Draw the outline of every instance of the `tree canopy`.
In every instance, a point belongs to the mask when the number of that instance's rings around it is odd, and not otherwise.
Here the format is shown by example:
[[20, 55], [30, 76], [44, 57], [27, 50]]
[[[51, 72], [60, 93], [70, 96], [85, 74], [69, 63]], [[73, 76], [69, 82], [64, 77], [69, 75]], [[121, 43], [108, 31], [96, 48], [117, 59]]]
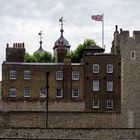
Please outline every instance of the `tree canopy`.
[[[83, 52], [86, 47], [96, 45], [95, 41], [91, 39], [88, 39], [84, 40], [83, 44], [79, 44], [77, 48], [73, 51], [71, 51], [69, 55], [71, 58], [71, 62], [74, 63], [80, 63], [83, 57]], [[42, 63], [40, 62], [45, 62], [49, 63], [54, 62], [54, 58], [52, 54], [49, 52], [46, 52], [42, 53], [35, 53], [32, 55], [31, 55], [27, 53], [25, 55], [25, 62], [37, 62]]]
[[35, 53], [32, 55], [31, 55], [27, 53], [25, 55], [25, 62], [41, 62], [39, 63], [43, 62], [41, 63], [45, 62], [49, 63], [50, 62], [54, 62], [54, 58], [53, 58], [51, 53], [49, 52], [45, 52], [43, 53]]
[[85, 39], [83, 44], [79, 44], [77, 48], [73, 51], [70, 52], [71, 61], [74, 63], [80, 63], [82, 58], [83, 58], [83, 52], [85, 48], [89, 46], [96, 45], [95, 41], [91, 39], [86, 39], [86, 41]]

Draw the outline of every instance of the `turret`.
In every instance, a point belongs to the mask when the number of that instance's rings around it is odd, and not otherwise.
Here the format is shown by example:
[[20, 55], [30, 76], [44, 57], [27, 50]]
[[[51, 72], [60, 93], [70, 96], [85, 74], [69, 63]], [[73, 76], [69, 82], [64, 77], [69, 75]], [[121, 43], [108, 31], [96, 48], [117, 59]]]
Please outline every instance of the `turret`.
[[116, 24], [115, 28], [114, 37], [114, 41], [113, 39], [111, 51], [113, 54], [120, 54], [120, 50], [119, 41], [119, 35], [118, 26]]
[[63, 27], [63, 23], [64, 21], [62, 16], [60, 20], [59, 18], [59, 22], [61, 22], [61, 27], [60, 32], [61, 34], [59, 39], [55, 42], [53, 50], [54, 50], [55, 63], [56, 62], [58, 62], [63, 63], [64, 61], [65, 56], [67, 56], [67, 55], [70, 51], [70, 45], [68, 41], [64, 38], [63, 33], [64, 32]]
[[41, 30], [38, 34], [40, 37], [39, 45], [40, 45], [38, 50], [33, 53], [42, 53], [47, 52], [43, 49], [42, 45], [43, 41], [42, 40], [42, 32]]

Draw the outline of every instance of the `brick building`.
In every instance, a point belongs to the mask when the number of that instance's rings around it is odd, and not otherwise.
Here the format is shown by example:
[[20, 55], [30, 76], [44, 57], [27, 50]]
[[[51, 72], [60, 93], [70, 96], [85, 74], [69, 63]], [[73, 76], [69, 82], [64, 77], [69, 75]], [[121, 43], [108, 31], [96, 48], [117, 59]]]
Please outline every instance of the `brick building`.
[[[2, 98], [0, 101], [0, 128], [50, 128], [45, 130], [36, 129], [29, 132], [36, 137], [37, 130], [39, 136], [43, 131], [44, 137], [51, 132], [52, 134], [49, 138], [56, 135], [56, 131], [60, 130], [62, 135], [62, 136], [57, 135], [56, 138], [62, 138], [68, 136], [74, 138], [73, 134], [79, 138], [96, 138], [96, 136], [100, 139], [138, 139], [140, 136], [140, 93], [139, 95], [140, 88], [139, 84], [140, 80], [140, 31], [134, 31], [132, 37], [129, 36], [129, 31], [120, 30], [120, 33], [116, 25], [116, 27], [112, 44], [111, 53], [104, 53], [104, 49], [97, 46], [88, 46], [83, 53], [83, 58], [81, 63], [71, 63], [70, 57], [67, 55], [70, 50], [70, 45], [63, 35], [64, 31], [62, 27], [60, 31], [61, 33], [60, 38], [56, 41], [54, 47], [53, 47], [55, 59], [55, 63], [24, 63], [25, 47], [24, 43], [15, 43], [12, 47], [7, 44], [6, 51], [6, 61], [3, 62], [2, 67]], [[23, 130], [17, 131], [13, 129], [13, 135], [20, 135]], [[23, 131], [28, 135], [29, 129]], [[10, 130], [8, 130], [10, 136]]]
[[[7, 43], [6, 54], [6, 61], [3, 62], [2, 67], [2, 84], [3, 82], [2, 91], [2, 99], [6, 101], [10, 101], [14, 102], [21, 101], [36, 101], [47, 102], [48, 107], [51, 103], [53, 111], [70, 111], [103, 112], [120, 112], [121, 96], [121, 70], [120, 72], [121, 62], [120, 55], [112, 53], [108, 54], [104, 53], [104, 49], [97, 46], [89, 46], [84, 50], [83, 55], [83, 61], [80, 63], [71, 63], [71, 59], [67, 55], [70, 50], [70, 45], [68, 41], [64, 38], [63, 34], [64, 30], [62, 25], [60, 32], [61, 32], [60, 38], [55, 42], [53, 50], [54, 50], [54, 55], [56, 59], [55, 63], [24, 63], [25, 48], [24, 43], [15, 43], [11, 48]], [[40, 45], [42, 49], [42, 40]], [[69, 106], [66, 108], [63, 106]]]

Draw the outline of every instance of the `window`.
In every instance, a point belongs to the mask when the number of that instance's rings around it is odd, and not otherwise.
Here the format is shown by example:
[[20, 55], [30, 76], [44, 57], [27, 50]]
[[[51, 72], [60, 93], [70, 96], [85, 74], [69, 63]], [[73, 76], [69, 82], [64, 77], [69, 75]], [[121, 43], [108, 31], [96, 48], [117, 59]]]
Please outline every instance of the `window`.
[[9, 90], [10, 94], [10, 97], [16, 97], [17, 90], [15, 89], [17, 88], [10, 88], [10, 92]]
[[24, 97], [30, 97], [30, 88], [24, 88]]
[[47, 93], [47, 92], [45, 88], [41, 88], [43, 89], [40, 89], [40, 97], [46, 97]]
[[26, 70], [25, 72], [24, 70], [24, 79], [26, 80], [30, 80], [31, 78], [31, 71], [30, 70]]
[[131, 51], [131, 59], [135, 59], [136, 57], [135, 51]]
[[112, 64], [108, 64], [107, 67], [107, 73], [113, 73], [113, 65]]
[[10, 70], [10, 79], [16, 79], [16, 71], [14, 70]]
[[72, 80], [79, 80], [79, 72], [77, 71], [73, 71], [72, 74]]
[[94, 64], [93, 67], [93, 73], [99, 73], [99, 65], [98, 64]]
[[94, 80], [93, 83], [93, 91], [99, 91], [99, 80]]
[[79, 92], [77, 88], [73, 89], [72, 90], [72, 97], [79, 97]]
[[56, 90], [56, 97], [58, 98], [62, 98], [63, 96], [63, 90], [59, 88], [57, 89]]
[[113, 91], [113, 81], [107, 81], [107, 91]]
[[63, 80], [63, 72], [61, 71], [57, 71], [56, 74], [56, 80]]
[[107, 99], [107, 108], [113, 108], [113, 100], [111, 99]]
[[93, 108], [99, 108], [99, 99], [93, 99]]

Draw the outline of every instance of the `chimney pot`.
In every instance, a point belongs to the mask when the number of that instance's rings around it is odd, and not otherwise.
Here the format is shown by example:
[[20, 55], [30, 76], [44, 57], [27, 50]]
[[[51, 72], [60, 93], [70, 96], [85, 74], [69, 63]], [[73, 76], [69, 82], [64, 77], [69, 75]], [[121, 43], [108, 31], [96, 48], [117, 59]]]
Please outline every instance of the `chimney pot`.
[[7, 42], [6, 47], [9, 48], [9, 43], [8, 44]]

